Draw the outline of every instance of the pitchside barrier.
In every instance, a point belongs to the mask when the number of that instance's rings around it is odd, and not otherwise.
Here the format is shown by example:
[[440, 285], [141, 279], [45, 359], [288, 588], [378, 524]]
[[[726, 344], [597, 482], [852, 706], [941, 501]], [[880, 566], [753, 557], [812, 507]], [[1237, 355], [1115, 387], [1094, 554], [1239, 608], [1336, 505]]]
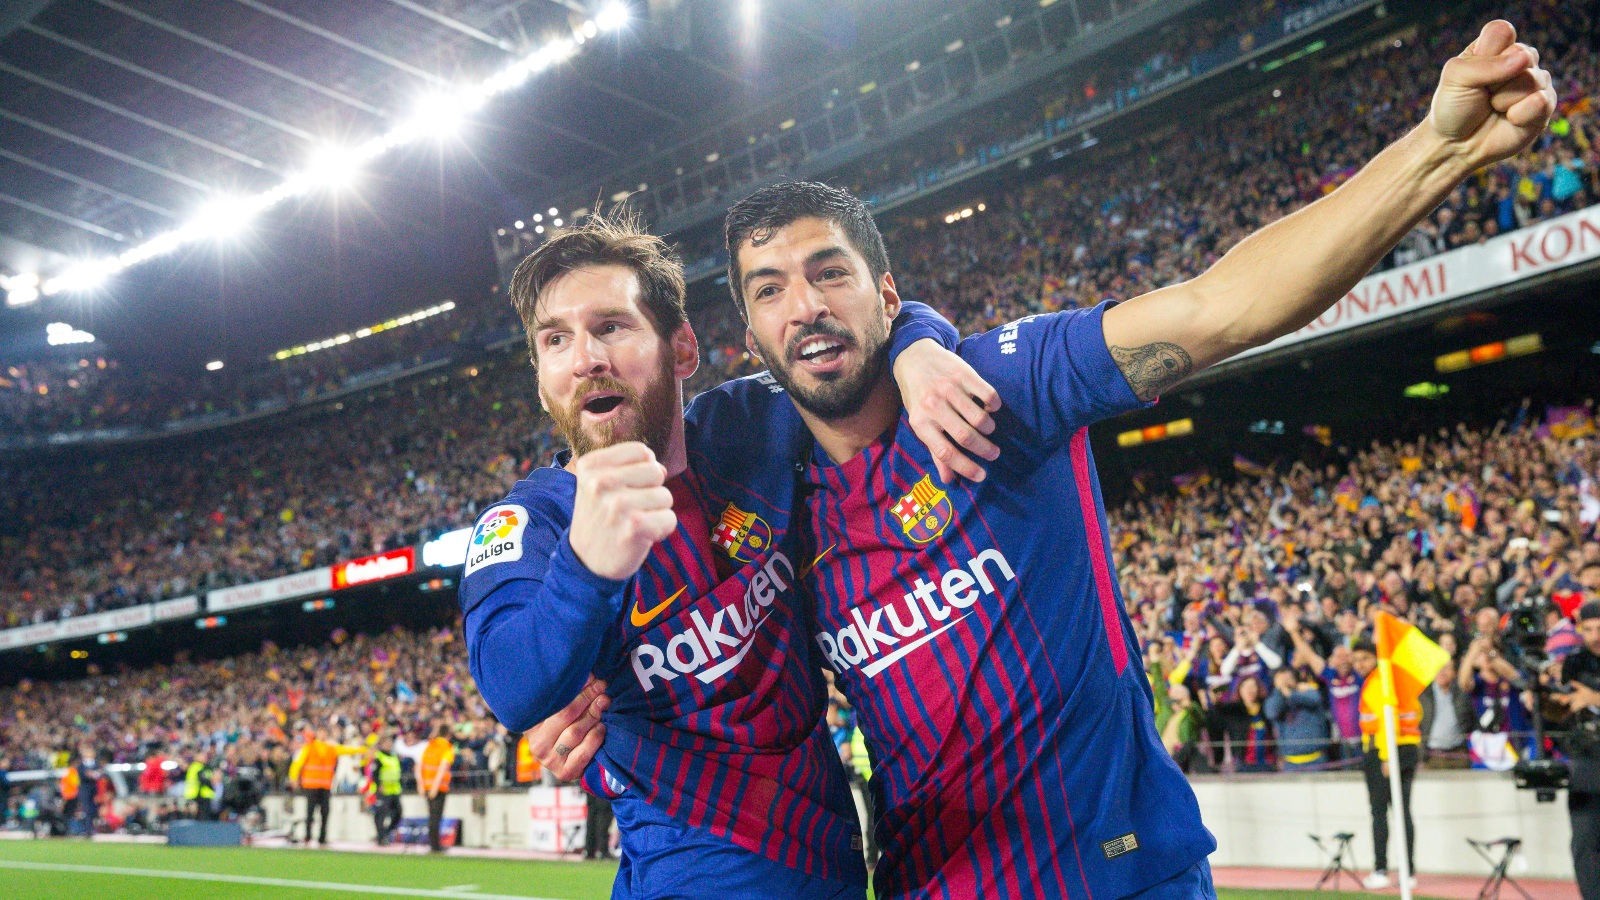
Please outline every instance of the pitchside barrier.
[[[1372, 864], [1372, 834], [1366, 786], [1361, 772], [1336, 771], [1307, 773], [1276, 772], [1262, 775], [1196, 776], [1191, 779], [1206, 823], [1220, 844], [1211, 861], [1216, 866], [1319, 868], [1326, 862], [1307, 835], [1351, 831], [1358, 868], [1365, 872]], [[1413, 814], [1417, 829], [1417, 868], [1422, 873], [1485, 876], [1484, 864], [1465, 841], [1520, 837], [1527, 868], [1512, 874], [1566, 880], [1574, 877], [1569, 849], [1570, 833], [1564, 797], [1551, 804], [1538, 804], [1532, 793], [1515, 789], [1510, 773], [1421, 770], [1413, 787]], [[583, 797], [575, 788], [451, 793], [444, 816], [460, 819], [460, 847], [536, 848], [546, 852], [579, 852], [583, 844]], [[355, 795], [333, 797], [329, 839], [340, 842], [375, 841], [374, 821]], [[281, 828], [304, 819], [304, 800], [275, 794], [264, 801], [267, 828]], [[421, 796], [410, 792], [401, 799], [404, 817], [426, 817], [426, 806]], [[1392, 830], [1390, 859], [1400, 852], [1398, 828]]]

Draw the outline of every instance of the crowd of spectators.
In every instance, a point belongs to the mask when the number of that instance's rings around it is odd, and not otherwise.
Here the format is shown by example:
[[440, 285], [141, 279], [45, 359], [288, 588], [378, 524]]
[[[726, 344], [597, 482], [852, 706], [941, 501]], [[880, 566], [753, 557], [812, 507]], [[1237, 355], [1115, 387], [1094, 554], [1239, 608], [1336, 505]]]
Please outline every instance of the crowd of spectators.
[[1326, 765], [1357, 757], [1360, 662], [1352, 654], [1381, 610], [1414, 624], [1449, 653], [1453, 661], [1425, 696], [1425, 708], [1448, 708], [1453, 715], [1423, 717], [1423, 745], [1440, 759], [1500, 768], [1528, 750], [1532, 697], [1521, 688], [1534, 662], [1505, 631], [1512, 609], [1529, 603], [1536, 623], [1548, 630], [1545, 651], [1556, 661], [1579, 646], [1570, 616], [1582, 601], [1600, 600], [1600, 458], [1592, 403], [1538, 415], [1528, 407], [1489, 428], [1466, 428], [1373, 444], [1341, 465], [1294, 465], [1232, 480], [1189, 479], [1178, 492], [1136, 497], [1111, 516], [1125, 599], [1142, 643], [1157, 703], [1157, 722], [1170, 749], [1190, 770], [1268, 770], [1283, 765]]
[[[373, 746], [379, 735], [394, 736], [399, 747], [423, 743], [444, 723], [456, 748], [455, 783], [465, 789], [501, 786], [515, 781], [515, 736], [494, 720], [473, 686], [458, 628], [412, 631], [397, 629], [373, 636], [336, 631], [329, 645], [289, 650], [266, 644], [261, 651], [217, 661], [188, 661], [68, 682], [26, 682], [5, 691], [5, 712], [0, 714], [0, 773], [63, 769], [90, 760], [89, 768], [122, 783], [101, 796], [101, 822], [116, 828], [133, 807], [112, 804], [113, 798], [142, 795], [174, 801], [152, 809], [182, 815], [182, 782], [189, 763], [203, 759], [219, 781], [215, 796], [220, 803], [233, 795], [227, 786], [248, 780], [251, 794], [294, 788], [289, 776], [292, 757], [306, 729], [316, 729], [324, 740], [348, 746]], [[18, 783], [0, 816], [23, 826], [32, 793], [34, 809], [47, 804], [56, 779]], [[362, 755], [340, 756], [334, 780], [335, 792], [354, 793], [362, 786]], [[106, 764], [145, 764], [142, 770]]]
[[496, 500], [538, 460], [549, 458], [553, 437], [539, 419], [527, 364], [503, 363], [456, 372], [454, 378], [412, 383], [391, 396], [368, 396], [308, 421], [270, 422], [247, 433], [208, 434], [164, 447], [158, 456], [134, 451], [59, 459], [17, 459], [0, 466], [0, 623], [7, 627], [191, 594], [196, 590], [245, 583], [415, 543], [473, 522], [481, 505]]
[[[1522, 732], [1526, 720], [1491, 619], [1524, 595], [1550, 600], [1600, 588], [1596, 451], [1573, 424], [1554, 429], [1527, 416], [1494, 430], [1469, 429], [1368, 449], [1334, 470], [1301, 465], [1257, 479], [1188, 482], [1183, 493], [1143, 497], [1113, 515], [1128, 601], [1147, 647], [1163, 731], [1190, 767], [1274, 767], [1286, 756], [1328, 763], [1348, 734], [1352, 639], [1377, 608], [1415, 620], [1459, 661], [1457, 683], [1487, 735]], [[532, 377], [520, 352], [348, 399], [343, 409], [184, 439], [144, 452], [10, 459], [0, 465], [0, 628], [92, 612], [265, 578], [419, 542], [464, 525], [555, 447], [533, 400]], [[1281, 86], [1281, 97], [1150, 136], [1101, 159], [1090, 169], [1018, 185], [952, 226], [895, 218], [883, 222], [903, 292], [938, 306], [966, 332], [1024, 315], [1130, 296], [1197, 274], [1243, 235], [1332, 189], [1363, 160], [1420, 118], [1441, 58], [1470, 38], [1471, 17], [1456, 14], [1414, 39]], [[212, 410], [255, 408], [259, 383], [320, 393], [372, 368], [418, 360], [473, 335], [509, 328], [509, 305], [493, 297], [407, 328], [268, 365], [275, 375], [218, 382], [213, 400], [194, 394], [174, 409], [163, 389], [136, 390], [114, 363], [90, 357], [10, 371], [0, 390], [0, 420], [9, 426], [169, 420]], [[1600, 65], [1581, 9], [1551, 0], [1521, 0], [1522, 26], [1560, 81], [1562, 118], [1532, 152], [1477, 176], [1395, 251], [1402, 262], [1485, 238], [1600, 199], [1600, 130], [1589, 107]], [[100, 710], [239, 666], [268, 665], [269, 654], [189, 667], [181, 676], [122, 675], [143, 688], [106, 692], [106, 679], [33, 689], [62, 703], [31, 706], [26, 691], [8, 691], [5, 753], [65, 752], [84, 738], [71, 729], [123, 721]], [[739, 321], [725, 305], [695, 315], [706, 358], [693, 388], [751, 371]], [[261, 704], [243, 703], [241, 733], [267, 733]], [[272, 679], [224, 678], [219, 688], [274, 685]], [[341, 645], [324, 651], [332, 671], [350, 661]], [[117, 747], [148, 729], [113, 727]], [[90, 406], [57, 401], [81, 390]], [[160, 695], [175, 710], [188, 707], [182, 696]], [[63, 708], [84, 723], [59, 724]]]

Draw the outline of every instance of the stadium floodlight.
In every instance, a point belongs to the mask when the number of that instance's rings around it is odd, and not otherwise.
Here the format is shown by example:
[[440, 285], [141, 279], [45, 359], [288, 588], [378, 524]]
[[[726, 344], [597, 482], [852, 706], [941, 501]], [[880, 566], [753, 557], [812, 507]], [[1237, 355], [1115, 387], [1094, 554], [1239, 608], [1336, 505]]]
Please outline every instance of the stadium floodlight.
[[127, 267], [117, 258], [112, 259], [88, 260], [74, 265], [61, 274], [45, 281], [40, 288], [42, 294], [50, 296], [63, 291], [77, 292], [92, 290], [100, 286], [114, 274]]
[[547, 213], [551, 216], [555, 216], [559, 214], [559, 211], [557, 207], [550, 207]]
[[[317, 189], [346, 187], [353, 182], [363, 166], [391, 150], [426, 137], [442, 138], [457, 134], [467, 116], [498, 95], [519, 87], [530, 75], [575, 56], [582, 38], [622, 27], [632, 15], [624, 2], [613, 0], [592, 20], [580, 24], [573, 37], [556, 38], [475, 84], [457, 87], [423, 98], [418, 110], [391, 130], [350, 147], [327, 146], [313, 156], [306, 169], [263, 193], [236, 199], [230, 207], [218, 207], [231, 215], [205, 219], [205, 227], [193, 222], [154, 237], [114, 257], [80, 262], [32, 287], [39, 295], [49, 296], [65, 291], [89, 291], [120, 271], [226, 231], [230, 233], [260, 213]], [[9, 302], [13, 292], [8, 281], [5, 287]], [[16, 291], [18, 298], [28, 296], [26, 289]]]
[[247, 226], [256, 212], [247, 200], [235, 197], [219, 197], [205, 204], [180, 231], [192, 233], [196, 238], [226, 239], [236, 236]]
[[539, 213], [535, 213], [532, 217], [532, 221], [536, 223], [542, 222], [543, 218], [543, 214]]
[[489, 98], [479, 91], [466, 90], [453, 93], [431, 92], [419, 99], [410, 117], [395, 130], [409, 138], [427, 138], [442, 140], [456, 136], [461, 132], [468, 114], [482, 105]]
[[224, 368], [225, 363], [221, 360], [214, 360], [207, 363], [205, 367], [207, 371], [218, 371]]
[[1013, 20], [1010, 15], [1005, 15], [995, 21], [996, 28], [1002, 29], [1007, 27], [1012, 24]]
[[75, 328], [67, 323], [55, 322], [47, 325], [46, 330], [47, 343], [52, 346], [86, 343], [93, 343], [96, 339], [92, 334]]
[[557, 218], [552, 221], [552, 225], [557, 228], [562, 227], [563, 223], [563, 219]]
[[0, 276], [0, 287], [4, 287], [7, 307], [18, 307], [35, 302], [39, 297], [40, 278], [35, 272], [25, 272], [6, 278]]
[[594, 23], [601, 32], [608, 32], [617, 30], [626, 26], [631, 17], [630, 11], [627, 4], [613, 0], [601, 8], [595, 16]]
[[534, 230], [536, 234], [544, 234], [545, 229], [543, 225], [536, 225]]
[[329, 145], [320, 149], [311, 157], [303, 176], [312, 187], [338, 189], [350, 186], [354, 181], [360, 168], [360, 162], [355, 153], [349, 148]]
[[525, 227], [525, 222], [519, 219], [514, 222], [514, 228], [520, 231]]

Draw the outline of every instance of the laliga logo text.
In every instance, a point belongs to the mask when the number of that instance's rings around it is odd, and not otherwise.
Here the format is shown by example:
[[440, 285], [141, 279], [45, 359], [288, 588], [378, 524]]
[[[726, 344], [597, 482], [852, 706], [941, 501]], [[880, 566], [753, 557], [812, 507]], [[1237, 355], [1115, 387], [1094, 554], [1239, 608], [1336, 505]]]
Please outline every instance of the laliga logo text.
[[671, 681], [683, 674], [691, 674], [704, 683], [709, 684], [736, 668], [750, 650], [757, 630], [770, 614], [770, 608], [781, 592], [789, 590], [794, 580], [794, 566], [784, 553], [775, 550], [772, 557], [754, 574], [742, 597], [718, 609], [708, 622], [698, 609], [689, 612], [691, 628], [667, 640], [663, 647], [643, 641], [630, 652], [633, 670], [643, 690], [648, 692], [656, 686], [656, 679]]
[[[862, 674], [870, 678], [967, 617], [970, 612], [951, 620], [955, 610], [971, 608], [984, 595], [995, 593], [995, 583], [987, 564], [1005, 581], [1015, 580], [1014, 570], [998, 548], [984, 551], [962, 568], [941, 572], [936, 584], [918, 576], [911, 592], [904, 594], [905, 616], [894, 602], [874, 610], [865, 618], [859, 606], [849, 611], [854, 623], [834, 632], [815, 635], [825, 657], [837, 673], [859, 666]], [[902, 646], [901, 639], [919, 635], [918, 639]], [[882, 629], [886, 618], [889, 631]]]

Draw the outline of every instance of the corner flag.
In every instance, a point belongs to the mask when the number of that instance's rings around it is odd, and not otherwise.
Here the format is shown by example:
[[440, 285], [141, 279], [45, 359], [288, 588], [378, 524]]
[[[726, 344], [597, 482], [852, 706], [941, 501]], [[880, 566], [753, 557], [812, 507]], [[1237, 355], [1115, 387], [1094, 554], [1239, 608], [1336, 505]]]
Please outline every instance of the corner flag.
[[[1402, 697], [1409, 703], [1414, 703], [1449, 659], [1449, 655], [1412, 625], [1382, 611], [1377, 614], [1375, 631], [1378, 654], [1379, 692], [1376, 705], [1382, 705], [1384, 720], [1384, 757], [1387, 761], [1391, 795], [1390, 810], [1400, 820], [1402, 815], [1401, 767], [1398, 755], [1396, 709]], [[1411, 900], [1410, 860], [1403, 851], [1399, 856], [1401, 897], [1405, 900]], [[1403, 820], [1397, 830], [1404, 842]], [[1373, 687], [1370, 679], [1364, 691]]]

